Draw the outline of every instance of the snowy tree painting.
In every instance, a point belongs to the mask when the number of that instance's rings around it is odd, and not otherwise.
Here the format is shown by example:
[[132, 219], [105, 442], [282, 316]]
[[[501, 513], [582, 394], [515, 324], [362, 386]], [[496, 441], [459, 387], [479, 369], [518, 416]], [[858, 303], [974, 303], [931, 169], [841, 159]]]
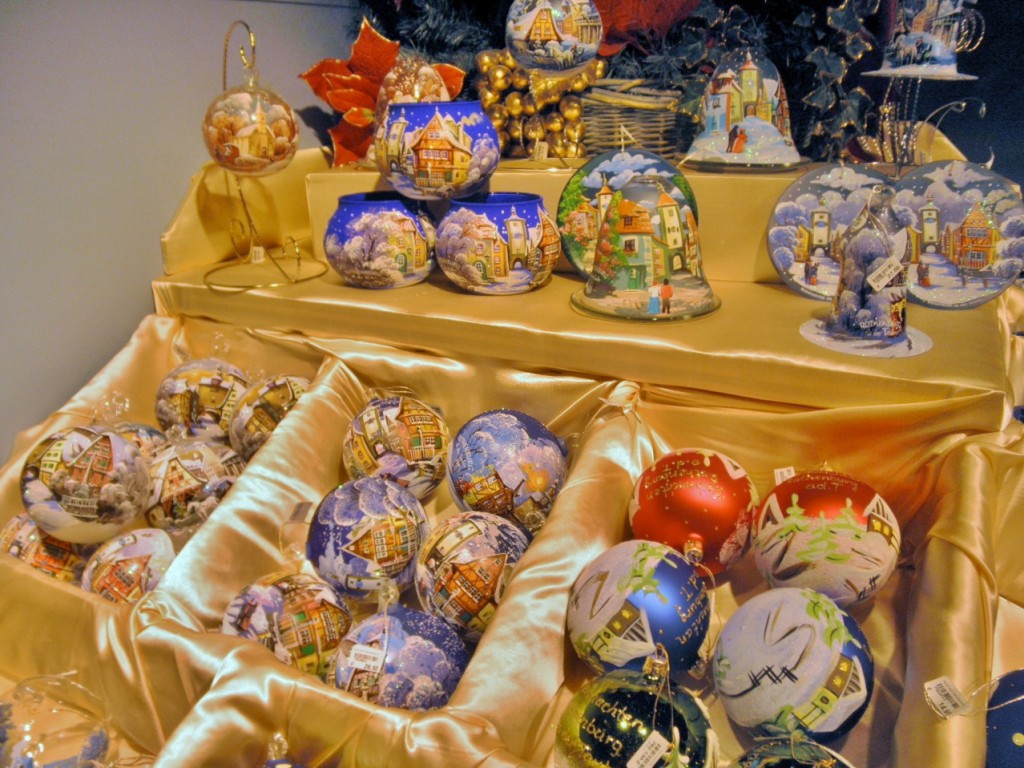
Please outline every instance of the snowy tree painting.
[[416, 222], [395, 211], [376, 210], [366, 212], [346, 224], [344, 238], [329, 230], [324, 245], [326, 255], [333, 268], [351, 284], [363, 288], [388, 288], [421, 281], [428, 275], [431, 264], [425, 260], [418, 266], [416, 262], [416, 250], [421, 249], [425, 253], [426, 243]]

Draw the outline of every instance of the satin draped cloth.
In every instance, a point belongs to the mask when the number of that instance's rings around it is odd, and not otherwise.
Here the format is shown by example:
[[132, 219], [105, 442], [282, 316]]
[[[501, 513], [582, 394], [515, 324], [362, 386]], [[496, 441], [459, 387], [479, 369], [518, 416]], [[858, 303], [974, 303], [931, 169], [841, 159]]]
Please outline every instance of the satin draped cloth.
[[[875, 692], [864, 718], [835, 748], [857, 767], [984, 766], [984, 714], [939, 719], [924, 700], [924, 682], [945, 675], [965, 692], [1020, 664], [1024, 566], [1018, 547], [1024, 527], [1024, 426], [1008, 416], [1020, 396], [1022, 349], [1015, 331], [1023, 297], [1016, 288], [988, 308], [927, 319], [939, 352], [908, 361], [823, 360], [791, 331], [764, 367], [746, 353], [716, 352], [712, 323], [677, 324], [637, 343], [666, 348], [657, 365], [670, 369], [668, 383], [607, 376], [631, 326], [587, 321], [584, 332], [609, 346], [608, 357], [573, 349], [575, 326], [535, 331], [510, 347], [491, 342], [521, 330], [445, 319], [446, 307], [414, 321], [427, 345], [390, 345], [315, 331], [265, 330], [295, 322], [285, 313], [248, 327], [193, 316], [147, 316], [121, 352], [57, 413], [21, 433], [0, 476], [0, 522], [21, 511], [18, 474], [34, 443], [56, 430], [93, 421], [113, 394], [128, 397], [128, 419], [155, 424], [154, 396], [162, 376], [186, 359], [218, 354], [250, 372], [307, 375], [313, 385], [250, 463], [233, 488], [176, 559], [159, 586], [134, 607], [118, 606], [40, 573], [13, 557], [0, 557], [0, 628], [5, 639], [0, 672], [7, 680], [68, 671], [109, 705], [113, 723], [128, 749], [152, 757], [157, 766], [259, 766], [275, 733], [287, 739], [291, 758], [307, 766], [517, 767], [552, 766], [556, 723], [571, 695], [590, 677], [566, 640], [564, 625], [569, 590], [577, 574], [599, 553], [630, 535], [626, 505], [642, 469], [669, 449], [711, 447], [739, 461], [764, 497], [777, 467], [829, 468], [856, 476], [874, 486], [891, 505], [902, 527], [903, 546], [897, 571], [875, 598], [849, 609], [866, 633], [875, 659]], [[526, 411], [544, 422], [571, 445], [571, 470], [545, 526], [530, 546], [447, 707], [414, 713], [370, 704], [283, 664], [261, 645], [218, 632], [226, 605], [245, 585], [268, 573], [298, 566], [281, 547], [282, 533], [297, 504], [314, 503], [343, 479], [340, 438], [372, 390], [405, 387], [441, 407], [453, 432], [475, 414], [498, 406]], [[749, 555], [716, 581], [712, 639], [737, 606], [766, 588]], [[707, 685], [702, 692], [721, 744], [720, 767], [754, 744], [751, 733], [732, 725]], [[443, 486], [425, 506], [432, 522], [456, 511]], [[694, 373], [690, 363], [701, 360], [720, 376], [711, 382]], [[561, 353], [567, 366], [528, 364], [534, 358]], [[527, 313], [521, 325], [543, 327], [545, 320]]]

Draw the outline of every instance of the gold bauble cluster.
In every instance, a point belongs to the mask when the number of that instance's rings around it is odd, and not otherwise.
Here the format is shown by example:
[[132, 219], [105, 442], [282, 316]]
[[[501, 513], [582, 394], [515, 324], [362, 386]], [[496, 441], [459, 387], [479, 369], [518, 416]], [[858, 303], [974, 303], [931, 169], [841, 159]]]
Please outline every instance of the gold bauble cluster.
[[538, 142], [546, 142], [548, 155], [566, 158], [585, 157], [582, 93], [605, 74], [607, 65], [603, 59], [594, 59], [570, 73], [555, 73], [524, 69], [518, 65], [510, 52], [504, 49], [482, 51], [476, 55], [477, 76], [475, 86], [481, 104], [498, 133], [502, 156], [512, 158], [535, 157]]

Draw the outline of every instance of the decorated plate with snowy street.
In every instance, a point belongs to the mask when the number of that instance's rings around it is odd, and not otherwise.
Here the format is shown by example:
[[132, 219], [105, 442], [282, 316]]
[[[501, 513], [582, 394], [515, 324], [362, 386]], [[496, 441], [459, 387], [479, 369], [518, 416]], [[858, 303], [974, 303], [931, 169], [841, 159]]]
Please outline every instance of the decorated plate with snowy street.
[[802, 296], [820, 300], [832, 300], [839, 282], [840, 256], [834, 244], [864, 209], [874, 186], [890, 183], [880, 172], [863, 166], [827, 165], [806, 173], [795, 180], [779, 198], [771, 217], [768, 228], [768, 252], [774, 267], [787, 285]]
[[908, 228], [912, 250], [908, 281], [908, 297], [916, 303], [935, 308], [966, 309], [979, 306], [995, 298], [1018, 279], [1024, 264], [1024, 202], [1008, 180], [980, 165], [958, 160], [931, 163], [913, 170], [896, 183], [895, 210], [905, 209], [912, 221]]

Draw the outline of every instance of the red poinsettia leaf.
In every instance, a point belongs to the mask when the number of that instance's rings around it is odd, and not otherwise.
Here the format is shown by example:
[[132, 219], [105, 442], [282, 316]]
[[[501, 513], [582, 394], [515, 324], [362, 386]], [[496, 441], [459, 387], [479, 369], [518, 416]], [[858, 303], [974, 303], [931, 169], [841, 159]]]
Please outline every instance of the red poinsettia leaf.
[[325, 101], [327, 92], [332, 89], [327, 78], [352, 75], [347, 63], [340, 59], [327, 58], [322, 60], [300, 75], [301, 79], [305, 80], [316, 96]]
[[445, 63], [432, 64], [433, 68], [441, 78], [446, 88], [451, 99], [455, 100], [463, 88], [466, 72], [458, 67]]
[[343, 120], [348, 124], [360, 127], [371, 127], [374, 121], [374, 110], [361, 107], [352, 107], [343, 114]]
[[368, 128], [360, 128], [343, 121], [329, 129], [334, 149], [333, 167], [336, 167], [361, 160], [365, 157], [373, 138], [372, 130]]
[[609, 45], [631, 42], [641, 37], [649, 37], [651, 33], [663, 39], [668, 31], [679, 22], [687, 18], [700, 4], [700, 0], [595, 0], [604, 28], [604, 42]]
[[360, 108], [369, 109], [372, 113], [376, 104], [376, 99], [368, 95], [361, 91], [350, 89], [332, 91], [328, 93], [327, 103], [336, 111], [343, 114], [354, 108]]
[[397, 59], [400, 46], [399, 42], [390, 40], [376, 31], [364, 16], [358, 36], [351, 49], [351, 53], [348, 63], [353, 73], [359, 74], [376, 83], [378, 88], [387, 72], [393, 67]]
[[379, 93], [380, 85], [369, 80], [361, 75], [349, 74], [350, 75], [327, 74], [323, 76], [329, 85], [326, 91], [343, 90], [356, 90], [361, 92], [372, 98], [376, 99]]

